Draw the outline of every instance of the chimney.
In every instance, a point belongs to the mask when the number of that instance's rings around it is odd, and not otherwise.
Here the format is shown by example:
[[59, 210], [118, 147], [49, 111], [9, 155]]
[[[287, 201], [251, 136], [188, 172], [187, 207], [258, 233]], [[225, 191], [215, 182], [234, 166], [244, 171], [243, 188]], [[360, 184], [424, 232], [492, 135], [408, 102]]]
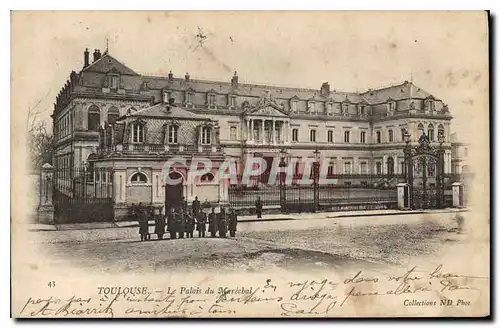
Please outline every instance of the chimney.
[[95, 49], [93, 55], [93, 62], [95, 62], [98, 58], [98, 51], [99, 50]]
[[190, 77], [189, 73], [186, 73], [185, 77], [185, 81], [188, 82], [189, 82], [190, 78]]
[[89, 66], [89, 52], [87, 47], [84, 52], [84, 68]]
[[238, 76], [236, 71], [235, 71], [233, 76], [231, 80], [231, 84], [233, 88], [238, 88]]
[[173, 74], [171, 70], [168, 75], [168, 79], [169, 81], [173, 81]]
[[324, 82], [321, 86], [321, 88], [320, 92], [322, 96], [327, 97], [330, 95], [330, 87], [328, 82]]

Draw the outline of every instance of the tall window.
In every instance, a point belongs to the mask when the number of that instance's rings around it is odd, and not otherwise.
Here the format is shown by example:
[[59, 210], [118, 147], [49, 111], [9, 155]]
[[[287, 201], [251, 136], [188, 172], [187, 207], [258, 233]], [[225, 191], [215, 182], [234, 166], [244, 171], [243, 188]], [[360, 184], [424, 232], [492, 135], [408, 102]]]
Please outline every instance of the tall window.
[[381, 133], [380, 131], [376, 131], [376, 141], [377, 143], [381, 143]]
[[294, 142], [298, 142], [298, 132], [299, 132], [297, 128], [293, 128], [295, 129], [292, 129], [292, 141]]
[[168, 128], [168, 142], [172, 144], [177, 144], [178, 142], [178, 126], [176, 125], [170, 125]]
[[308, 108], [311, 113], [314, 113], [315, 111], [315, 102], [313, 101], [309, 101], [308, 104]]
[[382, 166], [381, 162], [377, 162], [376, 165], [376, 172], [377, 174], [381, 174], [382, 172]]
[[349, 143], [350, 141], [350, 131], [348, 130], [346, 131], [344, 131], [344, 141], [345, 143]]
[[344, 174], [350, 174], [352, 173], [351, 162], [344, 162]]
[[361, 131], [360, 136], [360, 143], [364, 144], [366, 141], [366, 133], [365, 131]]
[[132, 139], [133, 143], [143, 143], [144, 141], [144, 126], [141, 124], [134, 124], [132, 127]]
[[332, 130], [328, 130], [327, 135], [327, 139], [329, 143], [333, 143], [334, 141], [334, 131]]
[[367, 162], [361, 162], [360, 165], [360, 174], [366, 174], [368, 173], [367, 168]]
[[316, 142], [316, 130], [312, 129], [310, 131], [310, 141], [312, 142]]
[[186, 92], [185, 97], [186, 95], [186, 102], [187, 104], [191, 104], [192, 102], [192, 93], [190, 92]]
[[216, 96], [213, 94], [209, 94], [208, 98], [209, 106], [211, 107], [215, 106]]
[[392, 113], [395, 111], [396, 107], [396, 102], [392, 101], [388, 103], [388, 110], [391, 114]]
[[112, 89], [118, 89], [119, 85], [119, 76], [117, 75], [109, 75], [109, 88]]
[[94, 105], [93, 105], [89, 108], [88, 113], [88, 130], [91, 131], [98, 131], [100, 123], [100, 111], [98, 107]]
[[292, 100], [291, 103], [291, 110], [294, 112], [298, 111], [297, 110], [297, 102], [296, 100]]
[[406, 130], [405, 128], [401, 128], [401, 141], [404, 141], [405, 139], [405, 134]]
[[429, 124], [428, 127], [428, 132], [427, 134], [430, 141], [434, 141], [434, 126], [431, 124]]
[[202, 144], [206, 145], [211, 143], [211, 128], [207, 127], [203, 127], [202, 130]]
[[235, 107], [236, 101], [236, 97], [234, 96], [229, 96], [229, 106], [231, 107]]
[[114, 125], [119, 116], [119, 111], [116, 107], [112, 107], [108, 110], [107, 119], [108, 123]]
[[342, 106], [342, 113], [344, 114], [348, 114], [348, 105], [347, 103], [343, 103]]
[[230, 140], [234, 141], [237, 140], [237, 127], [235, 126], [231, 126], [230, 129]]
[[330, 176], [334, 175], [335, 173], [335, 168], [333, 163], [331, 163], [330, 165], [329, 163], [327, 175]]
[[393, 142], [393, 131], [394, 130], [390, 129], [388, 131], [388, 138], [389, 142]]

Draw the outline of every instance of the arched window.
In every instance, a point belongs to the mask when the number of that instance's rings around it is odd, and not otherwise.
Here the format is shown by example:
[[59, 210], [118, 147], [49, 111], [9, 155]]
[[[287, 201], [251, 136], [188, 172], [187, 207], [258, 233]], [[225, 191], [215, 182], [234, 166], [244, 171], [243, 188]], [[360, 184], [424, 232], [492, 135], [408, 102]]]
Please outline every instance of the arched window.
[[132, 174], [130, 181], [133, 184], [140, 184], [147, 183], [148, 181], [147, 177], [144, 173], [140, 172], [139, 172]]
[[97, 106], [93, 105], [88, 109], [88, 130], [91, 131], [98, 131], [100, 123], [100, 110]]
[[108, 109], [107, 119], [108, 123], [114, 125], [119, 116], [119, 110], [115, 107], [114, 106]]
[[144, 141], [144, 125], [139, 123], [135, 123], [137, 124], [132, 125], [132, 142], [135, 143], [143, 143]]
[[428, 130], [427, 135], [430, 141], [434, 141], [434, 126], [431, 124], [428, 125]]
[[394, 140], [393, 141], [394, 137], [393, 135], [393, 131], [394, 130], [390, 129], [388, 131], [388, 138], [389, 142], [393, 142]]
[[442, 124], [439, 124], [438, 127], [438, 136], [441, 135], [444, 137], [445, 136], [445, 132], [444, 127]]
[[209, 127], [203, 127], [202, 130], [202, 144], [206, 145], [211, 143], [211, 128]]
[[201, 177], [201, 182], [212, 182], [214, 179], [215, 178], [213, 174], [211, 173], [207, 173], [202, 176]]

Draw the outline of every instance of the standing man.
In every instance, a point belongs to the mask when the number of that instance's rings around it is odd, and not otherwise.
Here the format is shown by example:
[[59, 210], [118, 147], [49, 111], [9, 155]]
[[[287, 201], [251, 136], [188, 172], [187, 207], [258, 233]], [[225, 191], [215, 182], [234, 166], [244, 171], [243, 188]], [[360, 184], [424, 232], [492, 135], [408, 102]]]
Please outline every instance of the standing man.
[[199, 235], [199, 237], [205, 237], [206, 225], [207, 218], [207, 214], [204, 212], [202, 212], [200, 211], [197, 218], [197, 228]]
[[201, 209], [201, 205], [200, 201], [199, 201], [197, 196], [196, 196], [192, 203], [192, 209], [194, 217], [198, 218], [198, 213], [199, 213]]
[[139, 233], [141, 237], [141, 241], [143, 241], [147, 240], [148, 228], [148, 226], [147, 215], [142, 206], [142, 203], [139, 203], [138, 208], [138, 219], [139, 229]]
[[257, 215], [257, 218], [262, 218], [262, 211], [263, 205], [259, 195], [255, 203], [255, 207]]
[[176, 239], [176, 227], [175, 216], [174, 218], [175, 213], [174, 208], [169, 207], [168, 209], [167, 220], [167, 228], [170, 234], [170, 239]]
[[186, 215], [186, 226], [187, 238], [193, 238], [193, 234], [195, 226], [195, 221], [194, 217], [192, 213], [188, 212]]
[[179, 224], [178, 227], [179, 237], [180, 239], [184, 238], [184, 234], [186, 229], [186, 214], [182, 208], [181, 208], [178, 215], [178, 220]]
[[227, 228], [227, 223], [225, 210], [222, 206], [219, 216], [218, 228], [219, 232], [219, 237], [222, 238], [226, 238]]
[[158, 209], [158, 214], [155, 213], [155, 234], [157, 234], [159, 240], [162, 240], [165, 232], [165, 219], [163, 215], [161, 214], [161, 210]]
[[212, 207], [212, 210], [208, 217], [209, 226], [209, 230], [212, 238], [213, 238], [216, 236], [217, 224], [217, 217], [215, 213], [215, 208]]
[[229, 221], [228, 228], [229, 226], [230, 237], [235, 237], [235, 233], [237, 229], [237, 215], [233, 207], [230, 211]]
[[184, 196], [181, 199], [181, 206], [184, 214], [188, 213], [187, 212], [188, 207], [188, 203]]

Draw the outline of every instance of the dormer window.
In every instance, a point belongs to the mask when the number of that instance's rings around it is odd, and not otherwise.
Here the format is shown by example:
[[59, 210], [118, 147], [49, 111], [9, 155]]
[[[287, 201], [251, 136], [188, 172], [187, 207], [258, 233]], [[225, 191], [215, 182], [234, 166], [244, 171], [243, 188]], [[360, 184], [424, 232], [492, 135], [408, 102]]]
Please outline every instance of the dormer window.
[[192, 98], [193, 94], [190, 92], [186, 92], [185, 97], [185, 101], [187, 105], [191, 105], [192, 103]]
[[391, 114], [395, 112], [396, 108], [396, 102], [394, 101], [389, 101], [387, 105], [388, 110], [388, 114], [389, 113]]
[[333, 115], [333, 103], [331, 102], [327, 102], [326, 104], [327, 114], [329, 115]]
[[314, 100], [310, 100], [308, 103], [308, 111], [311, 113], [315, 113], [315, 102]]
[[348, 111], [349, 107], [348, 103], [343, 103], [342, 106], [342, 114], [344, 115], [348, 115]]
[[163, 102], [165, 103], [169, 103], [170, 98], [171, 100], [172, 93], [169, 91], [165, 91], [164, 93]]
[[108, 84], [110, 89], [118, 89], [120, 84], [120, 76], [116, 74], [109, 74], [108, 77]]
[[207, 96], [208, 107], [211, 108], [215, 108], [216, 106], [216, 95], [213, 93], [209, 93]]
[[359, 109], [358, 111], [360, 116], [362, 116], [366, 115], [366, 112], [365, 105], [359, 105]]
[[233, 110], [236, 106], [236, 96], [234, 95], [228, 95], [228, 106], [229, 108], [233, 108]]
[[297, 100], [291, 100], [290, 105], [290, 106], [292, 112], [296, 112], [297, 110]]

